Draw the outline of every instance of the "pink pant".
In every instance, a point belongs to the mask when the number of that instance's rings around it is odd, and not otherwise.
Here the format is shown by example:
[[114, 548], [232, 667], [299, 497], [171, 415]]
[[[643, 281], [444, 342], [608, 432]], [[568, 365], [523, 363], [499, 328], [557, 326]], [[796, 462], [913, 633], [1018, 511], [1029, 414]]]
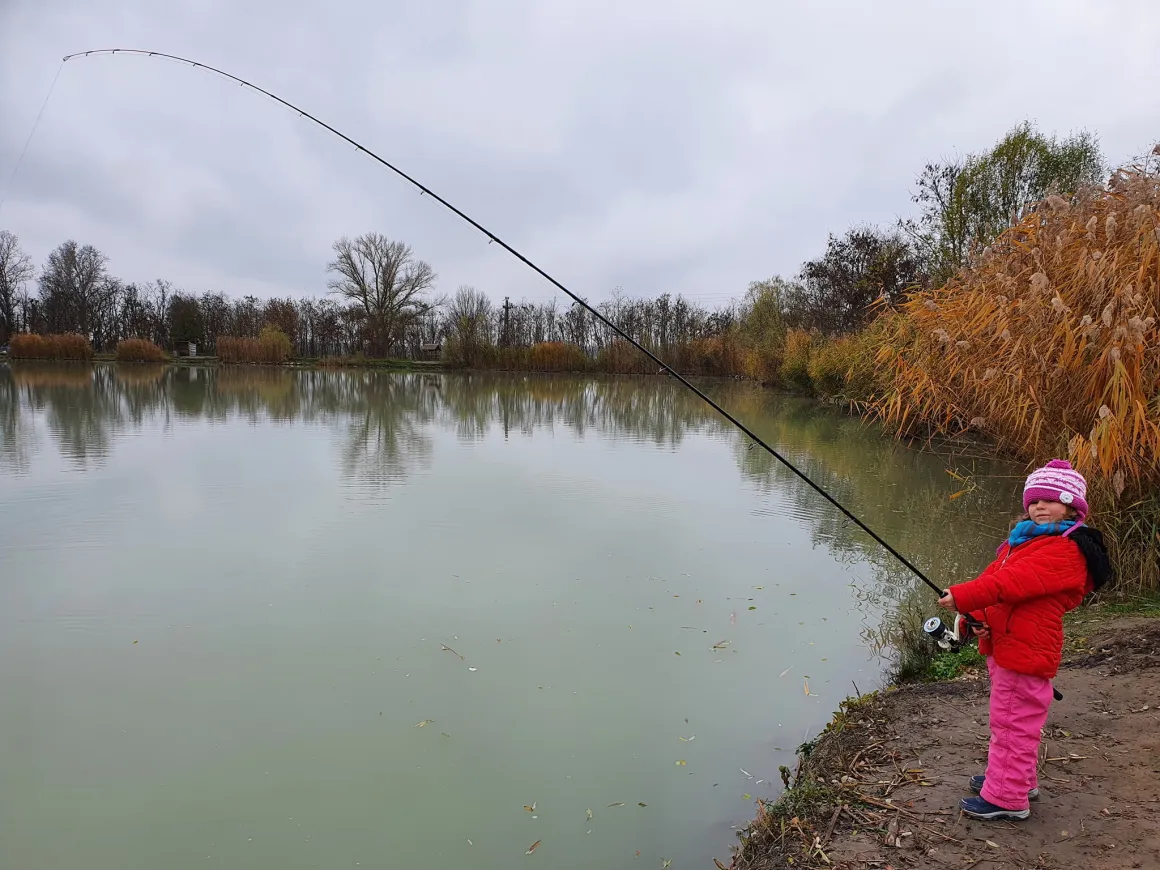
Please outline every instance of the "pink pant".
[[987, 663], [991, 681], [990, 704], [990, 723], [991, 735], [984, 787], [981, 794], [985, 800], [1004, 809], [1019, 810], [1028, 808], [1028, 794], [1037, 784], [1037, 758], [1042, 729], [1045, 724], [1053, 697], [1053, 688], [1050, 681], [1041, 677], [1011, 671], [995, 664], [993, 656], [987, 656]]

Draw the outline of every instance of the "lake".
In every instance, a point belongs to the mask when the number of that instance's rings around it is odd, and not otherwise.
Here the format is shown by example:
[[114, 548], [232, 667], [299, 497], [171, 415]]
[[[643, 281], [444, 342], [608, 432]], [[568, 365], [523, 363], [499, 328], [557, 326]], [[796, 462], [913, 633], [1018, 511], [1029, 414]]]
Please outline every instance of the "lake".
[[[849, 694], [879, 687], [890, 659], [881, 628], [900, 601], [922, 594], [900, 566], [821, 497], [679, 385], [665, 378], [631, 378], [11, 364], [0, 371], [0, 867], [54, 868], [508, 868], [521, 861], [555, 868], [712, 867], [755, 811], [753, 800], [780, 792], [779, 772]], [[704, 381], [704, 388], [940, 583], [957, 582], [985, 565], [1017, 504], [1018, 470], [904, 448], [864, 423], [825, 406], [732, 381]]]

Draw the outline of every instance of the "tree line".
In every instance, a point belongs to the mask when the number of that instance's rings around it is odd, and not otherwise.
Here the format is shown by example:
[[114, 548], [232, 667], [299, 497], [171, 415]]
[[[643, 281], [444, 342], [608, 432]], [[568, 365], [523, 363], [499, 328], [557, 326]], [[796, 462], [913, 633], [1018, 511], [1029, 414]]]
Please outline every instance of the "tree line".
[[[190, 292], [161, 279], [139, 285], [113, 276], [105, 253], [70, 239], [60, 244], [37, 271], [14, 234], [0, 229], [0, 346], [18, 332], [51, 333], [76, 332], [89, 338], [97, 352], [111, 350], [121, 339], [141, 337], [167, 349], [187, 340], [212, 355], [220, 337], [256, 338], [265, 327], [275, 327], [288, 337], [296, 357], [311, 358], [334, 356], [419, 357], [427, 347], [441, 346], [451, 362], [480, 365], [490, 349], [523, 348], [550, 342], [566, 343], [596, 356], [617, 338], [581, 306], [560, 299], [495, 303], [486, 292], [464, 285], [448, 296], [436, 294], [437, 273], [406, 244], [375, 232], [335, 241], [327, 266], [327, 295], [294, 298], [232, 298], [219, 291]], [[837, 337], [860, 329], [873, 317], [876, 303], [894, 305], [915, 289], [941, 285], [1015, 220], [1026, 205], [1054, 193], [1065, 195], [1102, 177], [1106, 170], [1095, 136], [1082, 132], [1062, 139], [1042, 134], [1027, 122], [1013, 128], [989, 151], [924, 166], [912, 197], [919, 214], [888, 227], [856, 226], [828, 239], [824, 251], [792, 276], [753, 281], [736, 302], [710, 309], [668, 292], [652, 299], [630, 299], [620, 287], [595, 308], [609, 320], [653, 350], [666, 353], [700, 340], [731, 334], [743, 336], [757, 349], [777, 344], [791, 328]]]

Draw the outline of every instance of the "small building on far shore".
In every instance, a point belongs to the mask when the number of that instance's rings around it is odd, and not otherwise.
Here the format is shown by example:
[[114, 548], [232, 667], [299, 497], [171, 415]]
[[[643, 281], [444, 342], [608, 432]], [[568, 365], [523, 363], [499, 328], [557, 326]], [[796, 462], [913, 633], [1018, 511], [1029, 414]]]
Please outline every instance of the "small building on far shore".
[[180, 357], [193, 357], [197, 356], [197, 346], [195, 342], [189, 341], [175, 341], [173, 348], [174, 355]]

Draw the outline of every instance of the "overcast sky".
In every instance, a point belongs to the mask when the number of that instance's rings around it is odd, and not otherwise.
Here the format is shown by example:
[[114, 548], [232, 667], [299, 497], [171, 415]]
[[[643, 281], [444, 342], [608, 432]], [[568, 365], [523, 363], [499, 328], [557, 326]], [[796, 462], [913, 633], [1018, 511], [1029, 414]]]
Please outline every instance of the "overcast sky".
[[332, 241], [372, 229], [407, 242], [438, 271], [440, 292], [470, 282], [495, 298], [549, 299], [556, 290], [417, 190], [334, 136], [254, 93], [184, 65], [126, 56], [74, 59], [65, 64], [13, 184], [9, 177], [64, 54], [93, 48], [144, 48], [182, 55], [225, 69], [294, 102], [385, 157], [491, 229], [570, 288], [596, 302], [619, 284], [632, 297], [677, 291], [710, 306], [741, 294], [750, 280], [794, 272], [834, 234], [863, 222], [886, 224], [912, 212], [913, 180], [925, 162], [985, 148], [1025, 117], [1047, 132], [1094, 131], [1112, 163], [1147, 151], [1160, 137], [1160, 5], [1154, 0], [835, 2], [612, 0], [281, 0], [166, 2], [155, 0], [0, 0], [0, 227], [15, 232], [39, 266], [54, 245], [68, 238], [100, 247], [118, 277], [139, 282], [161, 277], [189, 290], [268, 296], [324, 293]]

